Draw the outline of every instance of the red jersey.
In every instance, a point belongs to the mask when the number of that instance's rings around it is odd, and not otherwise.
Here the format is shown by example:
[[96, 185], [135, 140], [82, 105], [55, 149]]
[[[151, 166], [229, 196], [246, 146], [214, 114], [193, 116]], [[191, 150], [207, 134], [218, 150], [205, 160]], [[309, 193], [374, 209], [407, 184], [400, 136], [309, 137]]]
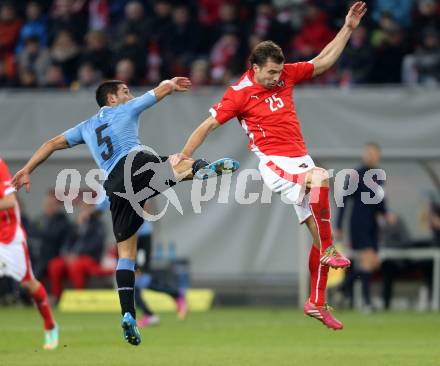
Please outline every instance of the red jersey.
[[[18, 227], [20, 222], [20, 218], [19, 213], [18, 204], [16, 204], [15, 207], [4, 210], [0, 210], [0, 244], [7, 244], [11, 242], [14, 238]], [[0, 200], [6, 196], [15, 192], [15, 189], [10, 185], [11, 177], [7, 166], [5, 162], [0, 158]]]
[[223, 124], [236, 116], [250, 139], [249, 149], [259, 154], [295, 157], [307, 155], [307, 151], [301, 131], [300, 123], [296, 114], [293, 99], [293, 87], [297, 83], [311, 78], [314, 70], [314, 64], [307, 62], [300, 62], [292, 64], [285, 64], [278, 83], [274, 88], [269, 90], [253, 81], [254, 73], [252, 69], [247, 71], [238, 82], [227, 89], [221, 101], [210, 109], [210, 113], [219, 123]]

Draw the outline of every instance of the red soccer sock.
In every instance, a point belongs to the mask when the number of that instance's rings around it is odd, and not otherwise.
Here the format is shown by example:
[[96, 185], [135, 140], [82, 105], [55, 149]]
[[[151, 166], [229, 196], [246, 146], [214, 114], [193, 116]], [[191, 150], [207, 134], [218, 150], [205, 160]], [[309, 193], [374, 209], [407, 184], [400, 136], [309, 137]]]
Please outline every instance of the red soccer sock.
[[39, 288], [31, 295], [34, 300], [37, 307], [44, 321], [44, 326], [45, 330], [49, 330], [53, 328], [55, 324], [52, 314], [51, 308], [48, 301], [47, 293], [43, 285], [40, 284]]
[[327, 282], [329, 267], [324, 265], [321, 265], [320, 260], [320, 252], [315, 245], [312, 245], [309, 256], [310, 285], [310, 301], [314, 304], [320, 306], [325, 305], [325, 294]]
[[310, 195], [310, 207], [312, 211], [314, 219], [318, 229], [318, 233], [320, 238], [321, 244], [321, 253], [323, 253], [328, 247], [332, 245], [332, 238], [330, 218], [329, 191], [329, 187], [312, 187]]

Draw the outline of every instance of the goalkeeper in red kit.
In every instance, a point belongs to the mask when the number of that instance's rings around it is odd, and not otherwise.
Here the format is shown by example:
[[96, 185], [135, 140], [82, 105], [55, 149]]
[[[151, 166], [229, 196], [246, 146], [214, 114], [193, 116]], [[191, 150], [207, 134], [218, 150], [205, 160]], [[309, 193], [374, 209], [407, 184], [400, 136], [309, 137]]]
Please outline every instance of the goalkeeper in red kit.
[[294, 206], [300, 223], [306, 223], [313, 239], [309, 260], [309, 267], [311, 279], [311, 294], [304, 306], [304, 313], [319, 320], [328, 327], [337, 330], [343, 328], [343, 324], [333, 316], [325, 301], [325, 292], [329, 267], [342, 268], [350, 266], [350, 261], [338, 252], [332, 244], [329, 198], [329, 177], [325, 169], [316, 167], [312, 159], [308, 154], [301, 131], [292, 96], [294, 86], [300, 82], [321, 74], [333, 66], [343, 51], [353, 31], [357, 27], [367, 10], [365, 2], [355, 2], [349, 10], [343, 27], [335, 37], [322, 51], [318, 56], [308, 62], [286, 63], [281, 48], [271, 41], [262, 42], [255, 47], [250, 56], [250, 67], [235, 84], [229, 87], [221, 100], [210, 109], [210, 116], [192, 133], [181, 153], [174, 157], [178, 160], [189, 158], [211, 132], [236, 116], [249, 138], [249, 149], [260, 158], [259, 170], [266, 185], [273, 191], [283, 194]]

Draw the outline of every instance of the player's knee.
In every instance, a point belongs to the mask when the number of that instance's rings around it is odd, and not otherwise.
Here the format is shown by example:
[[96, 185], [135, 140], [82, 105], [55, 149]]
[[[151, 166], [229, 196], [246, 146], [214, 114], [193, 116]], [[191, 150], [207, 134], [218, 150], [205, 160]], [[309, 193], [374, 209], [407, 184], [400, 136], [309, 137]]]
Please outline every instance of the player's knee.
[[330, 177], [328, 171], [322, 168], [317, 167], [312, 170], [310, 174], [310, 178], [311, 186], [314, 187], [328, 187], [329, 185], [329, 181]]
[[40, 284], [38, 280], [34, 279], [30, 279], [21, 282], [20, 285], [31, 293], [37, 290]]

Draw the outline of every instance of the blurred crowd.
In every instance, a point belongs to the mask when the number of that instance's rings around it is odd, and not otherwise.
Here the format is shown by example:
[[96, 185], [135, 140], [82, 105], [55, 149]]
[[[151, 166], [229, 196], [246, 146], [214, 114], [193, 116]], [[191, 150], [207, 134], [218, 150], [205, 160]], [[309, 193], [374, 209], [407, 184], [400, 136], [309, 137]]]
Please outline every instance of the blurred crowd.
[[94, 205], [90, 205], [80, 201], [75, 204], [75, 215], [67, 215], [63, 205], [56, 197], [54, 190], [49, 190], [44, 198], [41, 215], [32, 220], [22, 211], [22, 222], [27, 235], [30, 255], [34, 274], [37, 279], [45, 283], [53, 301], [58, 303], [65, 285], [81, 290], [89, 285], [89, 279], [94, 278], [108, 277], [114, 273], [115, 252], [113, 246], [107, 246], [107, 232], [102, 215], [102, 211]]
[[[312, 59], [331, 40], [342, 25], [350, 2], [326, 0], [118, 0], [45, 0], [33, 1], [0, 1], [0, 87], [13, 87], [30, 88], [40, 87], [80, 89], [94, 87], [103, 79], [113, 78], [123, 80], [133, 86], [150, 85], [174, 75], [189, 75], [196, 86], [226, 84], [242, 73], [247, 66], [247, 56], [251, 48], [262, 40], [271, 39], [280, 44], [284, 49], [288, 62]], [[369, 83], [418, 84], [437, 85], [440, 80], [440, 2], [436, 0], [368, 0], [369, 12], [361, 27], [355, 31], [343, 56], [335, 67], [313, 82], [341, 86]]]

